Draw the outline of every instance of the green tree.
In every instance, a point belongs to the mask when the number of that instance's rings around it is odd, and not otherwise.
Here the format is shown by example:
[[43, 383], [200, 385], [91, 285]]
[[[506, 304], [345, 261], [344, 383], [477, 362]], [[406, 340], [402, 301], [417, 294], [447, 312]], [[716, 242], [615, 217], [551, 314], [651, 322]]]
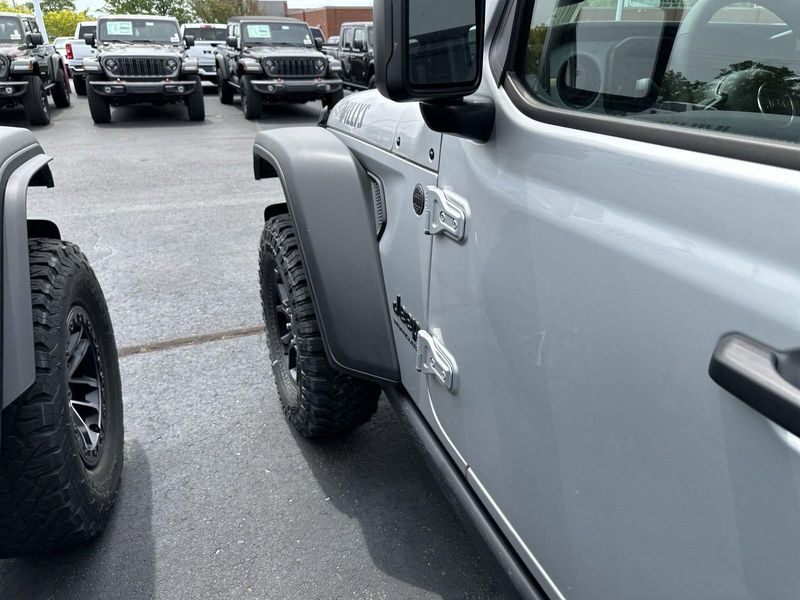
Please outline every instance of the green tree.
[[194, 14], [190, 0], [107, 0], [103, 10], [107, 13], [112, 14], [145, 14], [174, 16], [181, 24], [194, 19]]
[[191, 0], [191, 5], [194, 12], [201, 21], [208, 23], [225, 23], [231, 16], [248, 15], [254, 15], [259, 14], [257, 0]]
[[15, 7], [10, 1], [4, 0], [0, 0], [0, 12], [33, 13], [32, 9], [30, 6], [19, 3]]
[[90, 21], [94, 18], [85, 11], [79, 12], [65, 9], [57, 11], [49, 12], [44, 13], [43, 18], [48, 35], [51, 40], [59, 36], [72, 37], [79, 22], [84, 21]]
[[40, 0], [40, 3], [43, 13], [67, 11], [76, 12], [76, 7], [74, 0]]

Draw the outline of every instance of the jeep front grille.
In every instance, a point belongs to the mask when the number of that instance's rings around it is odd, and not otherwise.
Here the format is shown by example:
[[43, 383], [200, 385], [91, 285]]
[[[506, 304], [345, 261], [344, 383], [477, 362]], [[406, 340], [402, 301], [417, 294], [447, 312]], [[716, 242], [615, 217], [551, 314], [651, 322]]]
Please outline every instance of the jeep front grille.
[[116, 60], [119, 65], [118, 71], [114, 76], [123, 77], [165, 77], [176, 74], [168, 72], [165, 64], [167, 58], [124, 57], [116, 58]]
[[270, 68], [265, 68], [270, 76], [281, 77], [318, 77], [324, 73], [324, 69], [321, 71], [315, 67], [316, 58], [270, 58], [264, 60], [265, 66], [268, 60], [275, 65]]

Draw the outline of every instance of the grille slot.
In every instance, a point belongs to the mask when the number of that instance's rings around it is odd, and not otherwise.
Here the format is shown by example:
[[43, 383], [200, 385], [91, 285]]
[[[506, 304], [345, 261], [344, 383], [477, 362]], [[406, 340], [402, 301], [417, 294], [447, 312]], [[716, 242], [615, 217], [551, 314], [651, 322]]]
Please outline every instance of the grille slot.
[[385, 197], [383, 185], [379, 178], [368, 172], [369, 181], [370, 180], [374, 211], [376, 231], [376, 234], [379, 240], [386, 226], [386, 214]]
[[147, 57], [120, 57], [115, 59], [119, 66], [117, 76], [124, 77], [165, 77], [175, 75], [175, 72], [168, 72], [165, 65], [167, 58]]
[[319, 76], [323, 73], [318, 71], [314, 65], [316, 58], [270, 58], [264, 60], [264, 65], [268, 59], [273, 62], [275, 66], [270, 73], [270, 75], [281, 77], [314, 77]]

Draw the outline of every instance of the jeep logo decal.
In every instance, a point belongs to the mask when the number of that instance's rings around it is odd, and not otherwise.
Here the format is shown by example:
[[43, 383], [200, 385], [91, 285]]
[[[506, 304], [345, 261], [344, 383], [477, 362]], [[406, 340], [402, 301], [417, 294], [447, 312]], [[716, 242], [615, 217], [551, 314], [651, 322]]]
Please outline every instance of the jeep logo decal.
[[393, 320], [398, 327], [401, 323], [411, 334], [411, 338], [407, 335], [405, 331], [401, 331], [409, 342], [416, 347], [416, 342], [421, 325], [418, 323], [402, 304], [401, 296], [397, 295], [396, 299], [392, 306], [394, 314], [400, 319]]

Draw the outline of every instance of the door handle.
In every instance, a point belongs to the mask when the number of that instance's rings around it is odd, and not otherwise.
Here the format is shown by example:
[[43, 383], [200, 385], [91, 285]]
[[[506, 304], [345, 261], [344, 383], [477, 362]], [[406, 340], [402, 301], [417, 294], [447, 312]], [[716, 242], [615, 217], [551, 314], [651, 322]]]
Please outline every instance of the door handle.
[[739, 333], [729, 333], [720, 338], [711, 359], [708, 371], [710, 376], [718, 385], [767, 418], [795, 435], [800, 436], [800, 350], [778, 351], [749, 337]]

